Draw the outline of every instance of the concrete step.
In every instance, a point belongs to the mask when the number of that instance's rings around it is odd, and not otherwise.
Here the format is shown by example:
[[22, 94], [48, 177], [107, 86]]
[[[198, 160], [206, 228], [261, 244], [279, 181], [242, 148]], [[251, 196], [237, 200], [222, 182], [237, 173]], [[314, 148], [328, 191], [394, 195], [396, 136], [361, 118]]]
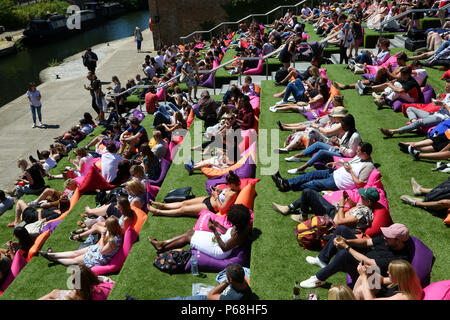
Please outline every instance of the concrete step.
[[393, 38], [395, 39], [390, 39], [390, 47], [395, 48], [404, 48], [405, 41], [403, 40], [399, 40], [401, 39]]
[[339, 64], [340, 56], [340, 54], [338, 53], [334, 53], [336, 54], [332, 54], [330, 60], [331, 58], [331, 61], [335, 64]]

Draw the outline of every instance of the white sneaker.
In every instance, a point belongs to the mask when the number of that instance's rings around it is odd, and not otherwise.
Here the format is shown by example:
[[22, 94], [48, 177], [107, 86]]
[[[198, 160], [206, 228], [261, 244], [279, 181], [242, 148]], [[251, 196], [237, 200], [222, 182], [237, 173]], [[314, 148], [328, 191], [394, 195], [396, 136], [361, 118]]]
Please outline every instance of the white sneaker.
[[303, 288], [308, 289], [312, 289], [323, 285], [327, 282], [318, 280], [316, 276], [312, 276], [308, 279], [301, 282], [300, 285]]
[[304, 172], [300, 170], [297, 169], [299, 168], [293, 168], [295, 169], [291, 169], [287, 171], [289, 174], [298, 174]]
[[306, 260], [309, 264], [314, 265], [318, 267], [323, 268], [327, 266], [327, 264], [323, 263], [318, 257], [308, 256], [307, 255]]
[[287, 104], [287, 102], [282, 99], [282, 100], [279, 101], [274, 105], [277, 106], [284, 104]]
[[290, 162], [301, 162], [301, 158], [293, 156], [285, 158], [285, 161]]
[[46, 126], [41, 122], [39, 122], [39, 127], [43, 128], [44, 127]]
[[289, 151], [285, 148], [275, 148], [274, 151], [276, 153], [280, 153], [278, 154], [284, 153], [288, 153]]
[[277, 112], [277, 110], [275, 106], [273, 106], [268, 109], [272, 112]]
[[295, 103], [296, 101], [294, 96], [290, 96], [288, 99], [288, 101], [293, 102]]
[[381, 95], [376, 94], [378, 93], [372, 92], [372, 97], [376, 100], [381, 100]]
[[35, 123], [34, 123], [32, 127], [32, 128], [36, 128], [37, 127]]

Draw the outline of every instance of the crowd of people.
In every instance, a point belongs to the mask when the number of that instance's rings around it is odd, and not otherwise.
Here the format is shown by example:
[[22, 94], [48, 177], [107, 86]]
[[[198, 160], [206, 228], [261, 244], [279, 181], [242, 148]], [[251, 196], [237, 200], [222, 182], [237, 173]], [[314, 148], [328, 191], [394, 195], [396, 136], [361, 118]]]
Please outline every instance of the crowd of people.
[[[323, 3], [313, 9], [304, 4], [299, 18], [290, 10], [271, 26], [262, 26], [256, 22], [240, 24], [236, 34], [229, 30], [212, 39], [208, 45], [199, 39], [189, 44], [164, 46], [152, 57], [146, 54], [141, 73], [128, 80], [124, 88], [116, 75], [112, 77], [110, 86], [104, 88], [95, 73], [97, 57], [89, 48], [85, 54], [88, 85], [83, 86], [90, 94], [95, 115], [86, 112], [76, 125], [55, 139], [47, 150], [37, 150], [35, 158], [16, 160], [23, 173], [10, 193], [0, 190], [0, 214], [15, 207], [13, 221], [9, 223], [18, 242], [9, 241], [6, 249], [1, 249], [0, 287], [6, 279], [16, 254], [26, 257], [36, 238], [46, 227], [69, 212], [77, 188], [95, 171], [107, 191], [95, 190], [99, 200], [96, 208], [86, 206], [69, 239], [83, 245], [77, 250], [54, 252], [50, 247], [38, 254], [53, 263], [75, 267], [82, 280], [80, 289], [52, 291], [40, 299], [105, 299], [114, 282], [109, 278], [96, 276], [90, 268], [107, 265], [122, 247], [125, 233], [138, 219], [137, 209], [155, 216], [176, 217], [185, 216], [199, 218], [204, 211], [227, 216], [227, 226], [211, 218], [207, 224], [208, 231], [190, 229], [164, 242], [148, 236], [148, 243], [159, 253], [181, 248], [187, 245], [215, 259], [225, 260], [233, 250], [252, 242], [252, 208], [235, 202], [242, 189], [242, 179], [233, 169], [243, 157], [241, 132], [257, 129], [260, 106], [253, 104], [261, 88], [247, 75], [242, 85], [232, 85], [220, 101], [215, 101], [205, 89], [198, 95], [198, 87], [210, 76], [206, 71], [219, 64], [228, 48], [234, 48], [240, 57], [259, 57], [280, 49], [278, 57], [285, 70], [284, 76], [277, 83], [287, 87], [273, 96], [283, 99], [268, 109], [272, 112], [298, 112], [302, 114], [320, 110], [323, 115], [312, 120], [289, 124], [276, 122], [279, 129], [293, 131], [283, 147], [273, 150], [279, 154], [304, 149], [284, 159], [288, 162], [300, 162], [305, 157], [311, 157], [306, 163], [287, 172], [295, 177], [286, 180], [278, 171], [271, 177], [279, 192], [302, 191], [299, 199], [287, 205], [272, 202], [273, 210], [300, 223], [307, 221], [310, 213], [330, 219], [334, 227], [327, 242], [316, 257], [308, 256], [305, 261], [321, 269], [299, 285], [308, 290], [323, 285], [336, 272], [347, 272], [354, 280], [353, 289], [341, 284], [329, 289], [329, 299], [365, 300], [378, 299], [423, 299], [423, 289], [412, 264], [409, 248], [411, 242], [408, 227], [400, 223], [382, 225], [376, 237], [364, 238], [358, 236], [371, 226], [381, 200], [386, 197], [382, 188], [368, 184], [376, 168], [372, 158], [373, 146], [361, 136], [357, 128], [358, 121], [345, 107], [344, 90], [355, 89], [361, 95], [371, 93], [377, 106], [402, 102], [410, 123], [403, 127], [394, 129], [378, 128], [386, 137], [435, 127], [422, 142], [399, 142], [400, 151], [409, 153], [415, 159], [448, 160], [448, 122], [450, 118], [450, 79], [446, 80], [446, 90], [429, 103], [424, 103], [423, 89], [428, 75], [424, 66], [440, 65], [448, 69], [448, 24], [428, 33], [427, 43], [429, 51], [419, 56], [408, 56], [403, 52], [396, 55], [396, 60], [385, 64], [392, 56], [388, 39], [378, 38], [379, 54], [358, 51], [362, 37], [362, 24], [376, 26], [410, 8], [439, 8], [439, 2], [379, 2], [368, 0], [357, 3]], [[203, 122], [205, 142], [191, 148], [205, 156], [200, 162], [189, 161], [184, 166], [190, 176], [197, 170], [211, 169], [226, 170], [225, 188], [211, 187], [209, 195], [172, 203], [157, 202], [149, 189], [163, 174], [164, 163], [172, 160], [169, 144], [186, 130], [194, 117]], [[320, 69], [325, 61], [319, 45], [306, 41], [305, 23], [313, 23], [316, 31], [324, 37], [335, 34], [328, 42], [340, 46], [341, 62], [376, 67], [376, 73], [354, 84], [343, 84], [329, 79]], [[228, 264], [223, 281], [207, 295], [168, 298], [178, 300], [255, 299], [245, 276], [249, 266]], [[426, 195], [425, 199], [402, 195], [401, 200], [407, 204], [445, 214], [450, 206], [448, 198], [433, 198], [433, 189], [424, 188], [412, 179], [412, 189], [415, 196]], [[40, 95], [34, 84], [30, 84], [28, 94], [35, 128], [37, 117], [42, 127]], [[126, 104], [129, 96], [137, 96], [144, 102], [146, 114], [153, 116], [152, 127], [140, 124], [146, 115]], [[416, 28], [423, 14], [414, 14], [388, 26], [395, 30]], [[258, 60], [238, 60], [227, 69], [237, 75], [257, 66]], [[311, 65], [305, 70], [297, 70], [291, 65], [293, 60], [304, 59], [308, 49]], [[56, 175], [52, 169], [72, 152], [71, 166]], [[378, 269], [377, 280], [383, 285], [375, 291], [367, 279], [374, 268]], [[65, 179], [63, 190], [48, 188], [45, 179]], [[333, 203], [321, 195], [321, 191], [341, 191], [338, 203]], [[137, 51], [141, 50], [142, 33], [136, 28]], [[25, 193], [37, 197], [28, 203], [20, 199]], [[92, 133], [97, 126], [102, 126], [102, 132], [93, 137]], [[83, 148], [77, 145], [82, 141], [88, 141]], [[179, 79], [168, 83], [179, 74]], [[314, 166], [317, 170], [305, 171]]]

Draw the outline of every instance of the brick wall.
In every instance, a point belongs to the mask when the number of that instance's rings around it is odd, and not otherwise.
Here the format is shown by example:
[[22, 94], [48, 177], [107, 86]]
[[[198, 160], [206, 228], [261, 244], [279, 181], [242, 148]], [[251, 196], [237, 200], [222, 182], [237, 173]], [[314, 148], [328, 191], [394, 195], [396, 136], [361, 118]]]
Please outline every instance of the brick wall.
[[[214, 26], [224, 21], [225, 13], [221, 5], [231, 0], [148, 0], [152, 22], [153, 38], [155, 48], [159, 48], [161, 44], [180, 43], [179, 36], [185, 36], [196, 30], [201, 30], [200, 24], [206, 20], [215, 22]], [[159, 15], [159, 21], [157, 24], [154, 17]]]

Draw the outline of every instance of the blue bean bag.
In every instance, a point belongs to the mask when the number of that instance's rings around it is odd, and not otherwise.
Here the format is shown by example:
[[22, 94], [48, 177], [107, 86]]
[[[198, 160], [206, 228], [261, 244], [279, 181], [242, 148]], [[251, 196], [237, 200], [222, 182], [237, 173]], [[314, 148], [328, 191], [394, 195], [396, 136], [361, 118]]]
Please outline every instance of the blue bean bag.
[[[199, 271], [208, 272], [218, 272], [222, 270], [227, 267], [231, 263], [235, 263], [239, 264], [244, 267], [249, 267], [250, 263], [251, 246], [251, 242], [249, 240], [248, 242], [239, 247], [233, 249], [231, 253], [227, 259], [219, 260], [205, 254], [197, 250], [191, 250], [192, 254], [196, 256], [198, 261]], [[185, 271], [190, 271], [190, 261], [185, 265]]]

